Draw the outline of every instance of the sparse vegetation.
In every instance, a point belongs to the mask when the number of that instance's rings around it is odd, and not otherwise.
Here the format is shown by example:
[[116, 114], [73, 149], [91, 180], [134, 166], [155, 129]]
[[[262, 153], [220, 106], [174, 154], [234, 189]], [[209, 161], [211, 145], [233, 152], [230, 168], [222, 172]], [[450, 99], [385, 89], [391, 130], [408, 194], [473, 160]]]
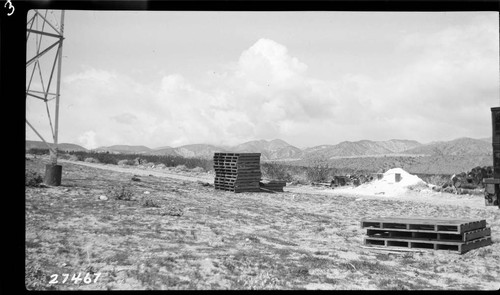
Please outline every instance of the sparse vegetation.
[[169, 207], [163, 210], [162, 215], [177, 216], [182, 216], [184, 213], [182, 209], [178, 207], [174, 206], [169, 206]]
[[73, 161], [79, 161], [79, 160], [78, 156], [74, 155], [69, 155], [68, 160]]
[[123, 166], [128, 165], [130, 166], [135, 164], [136, 163], [132, 160], [128, 159], [123, 159], [125, 160], [121, 160], [117, 162], [118, 165]]
[[201, 173], [204, 172], [204, 169], [200, 167], [196, 167], [190, 170], [193, 172]]
[[325, 182], [331, 180], [330, 173], [330, 171], [328, 161], [329, 160], [324, 157], [318, 157], [314, 158], [311, 158], [307, 160], [307, 167], [309, 167], [310, 168], [306, 171], [307, 179], [313, 182]]
[[[441, 186], [450, 180], [451, 174], [467, 171], [476, 166], [491, 166], [491, 156], [464, 157], [437, 155], [433, 156], [423, 156], [411, 157], [395, 156], [330, 159], [317, 158], [287, 162], [269, 162], [261, 161], [261, 168], [263, 177], [297, 183], [328, 182], [336, 175], [350, 175], [368, 174], [386, 170], [397, 167], [401, 168], [410, 173], [415, 174], [430, 184]], [[154, 166], [160, 169], [170, 167], [183, 171], [190, 169], [198, 172], [213, 171], [213, 163], [212, 159], [185, 158], [178, 156], [165, 155], [123, 154], [116, 154], [105, 152], [95, 152], [75, 151], [63, 152], [59, 151], [61, 159], [67, 158], [73, 161], [84, 161], [88, 158], [93, 158], [99, 163], [121, 165], [133, 165]], [[31, 149], [26, 152], [35, 155], [49, 155], [49, 149]]]
[[[139, 182], [128, 181], [132, 175], [109, 170], [97, 169], [74, 163], [65, 163], [64, 187], [42, 189], [26, 186], [26, 285], [28, 289], [41, 290], [50, 288], [60, 290], [153, 289], [157, 290], [230, 289], [395, 289], [499, 289], [497, 283], [500, 250], [495, 244], [474, 250], [463, 255], [439, 251], [427, 253], [385, 254], [360, 247], [362, 240], [359, 219], [369, 214], [408, 216], [438, 216], [468, 218], [485, 218], [494, 233], [499, 230], [500, 212], [488, 208], [444, 205], [397, 200], [381, 200], [375, 199], [360, 201], [338, 195], [306, 194], [283, 192], [271, 198], [259, 193], [246, 193], [236, 194], [203, 187], [199, 183], [160, 177], [145, 177]], [[103, 273], [96, 284], [47, 284], [50, 274], [82, 271], [83, 275], [91, 265], [93, 273]], [[111, 199], [134, 200], [134, 193], [151, 192], [139, 202], [101, 201], [90, 196], [106, 195]], [[44, 160], [38, 157], [26, 162], [26, 170], [43, 171]], [[308, 167], [289, 167], [291, 175], [304, 173]], [[99, 177], [87, 177], [99, 171]]]
[[25, 186], [32, 187], [36, 187], [40, 185], [43, 181], [43, 177], [37, 172], [30, 170], [26, 170], [25, 175]]
[[291, 166], [283, 165], [285, 164], [275, 163], [261, 163], [261, 169], [263, 176], [269, 179], [283, 180], [289, 182], [293, 180], [292, 175], [290, 170]]
[[154, 207], [158, 208], [161, 207], [160, 203], [156, 200], [152, 198], [148, 197], [147, 197], [143, 199], [142, 204], [143, 207]]
[[99, 163], [101, 162], [97, 159], [90, 157], [86, 158], [85, 158], [84, 162], [93, 163]]
[[186, 171], [189, 169], [184, 165], [177, 165], [175, 168], [176, 171]]
[[128, 201], [132, 200], [134, 194], [133, 193], [128, 185], [123, 185], [118, 187], [114, 187], [108, 190], [108, 195], [112, 198], [116, 200], [121, 200]]

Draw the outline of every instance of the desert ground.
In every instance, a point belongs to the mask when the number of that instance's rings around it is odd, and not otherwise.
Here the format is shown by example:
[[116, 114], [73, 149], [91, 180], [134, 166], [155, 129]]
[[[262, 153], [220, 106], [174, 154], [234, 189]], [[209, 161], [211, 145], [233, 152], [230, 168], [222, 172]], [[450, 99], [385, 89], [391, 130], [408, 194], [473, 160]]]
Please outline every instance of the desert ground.
[[[215, 190], [213, 186], [214, 174], [185, 170], [149, 168], [145, 169], [60, 160], [63, 170], [61, 186], [25, 187], [26, 217], [26, 277], [26, 288], [30, 290], [88, 290], [211, 289], [279, 289], [382, 290], [395, 289], [424, 290], [499, 290], [500, 284], [500, 208], [486, 207], [482, 196], [458, 195], [415, 190], [392, 196], [359, 194], [349, 189], [335, 189], [305, 185], [287, 185], [282, 193], [237, 193]], [[472, 250], [462, 255], [444, 250], [427, 250], [389, 251], [368, 248], [362, 244], [365, 232], [360, 225], [361, 218], [379, 216], [410, 216], [485, 219], [492, 232], [492, 245]], [[26, 168], [43, 176], [48, 157], [26, 158]]]

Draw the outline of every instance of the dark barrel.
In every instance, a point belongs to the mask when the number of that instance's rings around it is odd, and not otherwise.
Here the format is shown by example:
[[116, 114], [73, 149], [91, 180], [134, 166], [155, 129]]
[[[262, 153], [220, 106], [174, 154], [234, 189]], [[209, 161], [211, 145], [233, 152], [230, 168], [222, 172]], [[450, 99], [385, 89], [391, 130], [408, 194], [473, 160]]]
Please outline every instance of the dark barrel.
[[47, 185], [56, 186], [60, 186], [61, 184], [62, 170], [62, 166], [60, 165], [47, 164], [46, 166], [44, 182]]

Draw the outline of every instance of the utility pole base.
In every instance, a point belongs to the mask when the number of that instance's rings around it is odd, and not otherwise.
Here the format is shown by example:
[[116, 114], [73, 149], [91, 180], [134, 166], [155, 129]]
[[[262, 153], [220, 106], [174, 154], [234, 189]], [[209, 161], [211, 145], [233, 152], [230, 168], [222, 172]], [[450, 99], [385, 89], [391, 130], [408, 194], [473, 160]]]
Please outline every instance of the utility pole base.
[[61, 165], [47, 164], [46, 166], [44, 182], [46, 185], [55, 186], [59, 186], [61, 185], [62, 171], [62, 167]]

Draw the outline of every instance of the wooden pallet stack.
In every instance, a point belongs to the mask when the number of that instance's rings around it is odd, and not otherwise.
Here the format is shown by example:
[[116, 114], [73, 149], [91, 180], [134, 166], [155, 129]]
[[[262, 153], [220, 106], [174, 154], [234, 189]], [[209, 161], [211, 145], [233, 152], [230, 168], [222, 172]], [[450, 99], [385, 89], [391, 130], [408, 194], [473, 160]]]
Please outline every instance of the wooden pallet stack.
[[269, 180], [265, 181], [261, 181], [259, 186], [267, 190], [279, 192], [284, 192], [283, 187], [287, 186], [285, 181], [275, 180]]
[[381, 218], [369, 218], [361, 220], [361, 227], [367, 229], [367, 233], [364, 241], [365, 245], [373, 247], [379, 247], [396, 249], [401, 247], [406, 248], [442, 250], [447, 250], [462, 254], [470, 250], [492, 244], [491, 237], [491, 229], [486, 226], [486, 220], [427, 218], [379, 217]]
[[214, 162], [215, 178], [214, 183], [215, 189], [230, 191], [237, 193], [242, 192], [260, 192], [260, 187], [259, 183], [261, 179], [260, 160], [260, 153], [214, 153]]

